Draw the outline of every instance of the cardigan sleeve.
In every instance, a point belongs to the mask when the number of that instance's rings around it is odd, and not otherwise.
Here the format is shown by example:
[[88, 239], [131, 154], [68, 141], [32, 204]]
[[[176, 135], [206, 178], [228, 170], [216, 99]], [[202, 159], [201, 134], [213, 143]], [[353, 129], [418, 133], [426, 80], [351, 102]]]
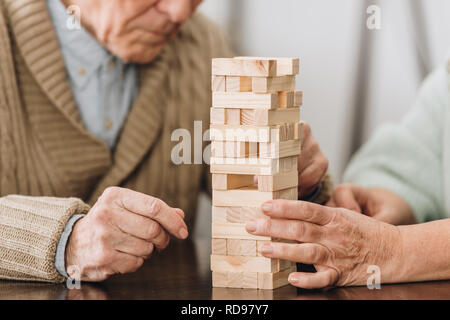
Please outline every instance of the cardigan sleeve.
[[54, 263], [58, 242], [68, 220], [75, 214], [83, 214], [88, 212], [89, 206], [77, 198], [64, 198], [36, 197], [12, 195], [0, 198], [0, 279], [23, 280], [53, 282], [62, 282], [65, 278], [58, 273]]
[[447, 83], [447, 76], [445, 68], [440, 68], [431, 74], [425, 81], [420, 90], [414, 107], [399, 124], [390, 124], [380, 127], [373, 136], [356, 154], [351, 161], [344, 175], [344, 181], [368, 187], [381, 187], [399, 195], [409, 204], [418, 222], [428, 221], [442, 218], [444, 210], [443, 191], [443, 140], [444, 120], [449, 107]]

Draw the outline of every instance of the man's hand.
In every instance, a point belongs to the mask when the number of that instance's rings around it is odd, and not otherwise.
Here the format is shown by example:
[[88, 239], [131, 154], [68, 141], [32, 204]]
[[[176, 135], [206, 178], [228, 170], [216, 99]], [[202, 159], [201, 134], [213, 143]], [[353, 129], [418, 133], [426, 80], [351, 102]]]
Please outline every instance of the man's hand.
[[[113, 274], [134, 272], [143, 264], [144, 260], [150, 256], [155, 248], [161, 250], [167, 246], [170, 240], [168, 233], [184, 240], [188, 235], [187, 227], [184, 221], [184, 214], [182, 210], [172, 208], [159, 199], [127, 189], [112, 187], [105, 190], [88, 214], [76, 223], [68, 242], [66, 252], [66, 269], [81, 273], [79, 277], [84, 281], [103, 281]], [[74, 273], [68, 275], [73, 278], [78, 276]], [[73, 266], [77, 268], [68, 268]]]
[[334, 191], [331, 198], [327, 204], [327, 206], [344, 208], [358, 212], [385, 222], [397, 225], [402, 224], [413, 224], [417, 222], [409, 206], [400, 196], [385, 189], [377, 188], [372, 188], [368, 189], [360, 186], [348, 184], [341, 184]]
[[328, 169], [328, 160], [321, 151], [319, 146], [312, 134], [311, 129], [308, 123], [303, 122], [302, 143], [301, 152], [298, 160], [299, 182], [299, 198], [305, 198], [313, 193], [322, 181]]
[[365, 285], [369, 275], [367, 271], [369, 266], [375, 265], [380, 268], [383, 282], [396, 282], [398, 274], [398, 270], [402, 270], [402, 237], [398, 227], [391, 225], [343, 208], [332, 208], [302, 201], [274, 200], [262, 204], [263, 213], [269, 217], [250, 221], [246, 226], [247, 231], [254, 235], [266, 236], [297, 241], [297, 243], [270, 242], [261, 247], [260, 251], [264, 257], [288, 260], [315, 266], [317, 273], [309, 273], [295, 272], [290, 274], [289, 280], [292, 285], [308, 289], [338, 286]]

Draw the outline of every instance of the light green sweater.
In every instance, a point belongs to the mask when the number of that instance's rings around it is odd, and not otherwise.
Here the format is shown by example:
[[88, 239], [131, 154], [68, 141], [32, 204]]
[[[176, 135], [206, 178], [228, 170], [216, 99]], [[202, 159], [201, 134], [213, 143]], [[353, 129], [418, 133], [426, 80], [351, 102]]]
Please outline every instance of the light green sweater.
[[368, 187], [381, 187], [396, 193], [409, 203], [418, 221], [422, 222], [450, 217], [450, 59], [447, 64], [433, 72], [424, 82], [419, 92], [416, 103], [412, 109], [399, 124], [390, 124], [384, 125], [377, 130], [374, 135], [355, 155], [351, 161], [344, 175], [344, 181]]

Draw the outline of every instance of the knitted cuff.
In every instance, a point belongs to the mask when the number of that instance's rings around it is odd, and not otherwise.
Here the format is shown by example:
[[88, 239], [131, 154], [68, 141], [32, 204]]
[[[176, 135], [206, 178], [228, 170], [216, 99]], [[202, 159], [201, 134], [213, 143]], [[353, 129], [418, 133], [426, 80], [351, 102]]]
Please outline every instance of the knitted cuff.
[[0, 244], [0, 278], [5, 279], [38, 281], [55, 282], [64, 282], [64, 277], [59, 274], [54, 265], [55, 256], [58, 242], [67, 223], [71, 216], [88, 212], [89, 207], [79, 199], [73, 198], [57, 198], [10, 195], [0, 198]]

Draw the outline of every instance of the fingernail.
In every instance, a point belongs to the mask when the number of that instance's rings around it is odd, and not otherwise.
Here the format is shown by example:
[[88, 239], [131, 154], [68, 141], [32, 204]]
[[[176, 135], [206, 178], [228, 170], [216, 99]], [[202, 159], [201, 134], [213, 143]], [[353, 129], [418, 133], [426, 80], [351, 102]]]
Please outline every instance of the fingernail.
[[182, 239], [184, 239], [188, 237], [188, 233], [186, 229], [185, 228], [181, 228], [179, 231], [179, 234]]
[[292, 283], [296, 283], [300, 280], [294, 275], [289, 275], [288, 280], [288, 281]]
[[271, 254], [273, 252], [273, 248], [270, 244], [266, 244], [261, 247], [260, 252], [264, 254]]
[[252, 232], [256, 231], [257, 227], [256, 221], [249, 221], [248, 223], [247, 221], [246, 227], [247, 231]]
[[184, 211], [182, 209], [176, 208], [175, 210], [181, 215], [184, 217], [185, 215], [184, 216]]
[[272, 211], [273, 207], [272, 203], [271, 202], [267, 202], [262, 205], [262, 210], [267, 212]]

